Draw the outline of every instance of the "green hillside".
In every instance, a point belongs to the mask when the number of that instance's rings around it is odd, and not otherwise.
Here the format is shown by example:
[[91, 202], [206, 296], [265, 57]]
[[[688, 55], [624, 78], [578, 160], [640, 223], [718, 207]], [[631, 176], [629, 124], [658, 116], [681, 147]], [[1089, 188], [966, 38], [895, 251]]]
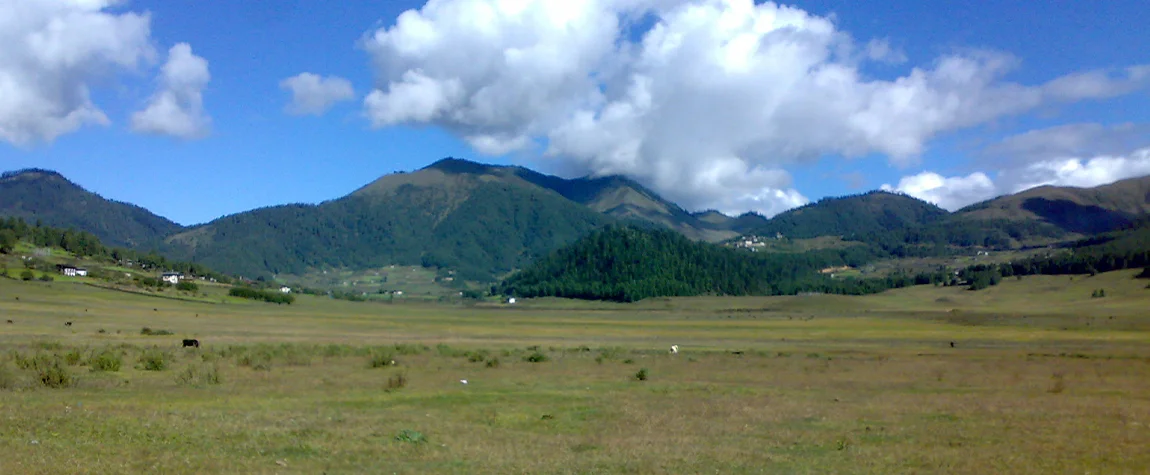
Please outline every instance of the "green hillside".
[[780, 214], [753, 230], [754, 234], [765, 236], [780, 234], [788, 238], [812, 238], [822, 236], [841, 236], [848, 237], [891, 230], [917, 227], [934, 223], [944, 219], [948, 213], [935, 205], [908, 196], [881, 191], [875, 191], [864, 194], [824, 199]]
[[164, 237], [182, 230], [181, 226], [165, 218], [158, 216], [139, 206], [106, 199], [75, 184], [56, 172], [37, 169], [28, 169], [0, 174], [0, 216], [22, 218], [30, 222], [41, 222], [46, 225], [90, 232], [108, 245], [137, 248], [145, 248], [160, 242]]
[[317, 205], [286, 205], [255, 210], [225, 217], [168, 238], [166, 250], [173, 255], [248, 276], [285, 273], [298, 275], [329, 268], [367, 269], [396, 264], [456, 269], [463, 279], [490, 281], [613, 220], [547, 190], [508, 177], [433, 166], [415, 173], [388, 175], [346, 197]]

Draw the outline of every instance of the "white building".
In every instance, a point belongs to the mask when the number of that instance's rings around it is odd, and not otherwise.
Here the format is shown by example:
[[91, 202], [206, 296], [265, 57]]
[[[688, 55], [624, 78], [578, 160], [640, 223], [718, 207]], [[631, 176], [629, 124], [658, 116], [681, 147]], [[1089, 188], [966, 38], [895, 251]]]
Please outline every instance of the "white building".
[[174, 273], [171, 272], [167, 273], [163, 273], [160, 280], [173, 284], [178, 284], [181, 276], [179, 273]]
[[291, 288], [287, 286], [281, 286], [280, 288], [280, 292], [283, 293], [288, 294], [286, 293], [291, 293]]
[[75, 274], [76, 276], [85, 277], [88, 275], [88, 270], [84, 268], [76, 268], [75, 270]]

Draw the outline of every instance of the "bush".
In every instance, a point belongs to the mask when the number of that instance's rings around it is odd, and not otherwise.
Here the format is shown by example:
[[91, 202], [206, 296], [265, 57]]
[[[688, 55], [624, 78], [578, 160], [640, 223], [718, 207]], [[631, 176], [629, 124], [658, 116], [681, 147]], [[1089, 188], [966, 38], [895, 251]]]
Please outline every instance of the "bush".
[[61, 365], [58, 359], [46, 367], [38, 370], [39, 376], [39, 380], [45, 387], [52, 388], [65, 388], [73, 386], [76, 382], [75, 377], [68, 371], [66, 367]]
[[162, 371], [166, 369], [168, 365], [168, 355], [160, 350], [153, 349], [151, 350], [145, 350], [141, 355], [139, 359], [139, 368], [147, 371]]
[[426, 443], [428, 439], [420, 432], [408, 429], [403, 429], [395, 438], [397, 441], [415, 444]]
[[641, 368], [634, 376], [636, 380], [641, 381], [646, 381], [648, 378], [648, 370], [645, 368]]
[[183, 385], [195, 386], [210, 385], [217, 385], [221, 383], [218, 367], [214, 364], [200, 364], [198, 365], [190, 365], [176, 376], [176, 383]]
[[546, 354], [536, 351], [531, 354], [524, 357], [524, 361], [535, 363], [545, 362], [549, 360], [549, 358]]
[[389, 378], [386, 387], [386, 391], [393, 391], [404, 388], [408, 381], [404, 373], [399, 373]]
[[181, 291], [192, 292], [196, 292], [200, 289], [196, 283], [188, 281], [181, 281], [175, 285], [176, 289]]
[[161, 329], [152, 329], [148, 327], [143, 327], [141, 331], [141, 335], [154, 336], [169, 336], [175, 334], [170, 331]]
[[257, 352], [246, 352], [240, 355], [237, 359], [237, 364], [240, 366], [246, 366], [258, 371], [270, 371], [272, 366], [272, 355], [267, 351], [262, 350]]
[[500, 366], [500, 362], [498, 358], [492, 358], [486, 362], [486, 367], [491, 368], [497, 368]]
[[396, 365], [392, 353], [382, 352], [374, 353], [369, 357], [369, 368], [379, 368]]
[[39, 281], [46, 282], [50, 282], [54, 281], [54, 277], [50, 274], [44, 273], [38, 278]]
[[91, 372], [117, 372], [121, 369], [122, 361], [121, 355], [117, 352], [106, 350], [90, 357], [88, 363]]
[[29, 281], [33, 280], [35, 276], [33, 272], [29, 269], [25, 269], [25, 270], [21, 272], [20, 277], [23, 281]]
[[63, 358], [65, 363], [70, 366], [75, 366], [79, 364], [82, 359], [82, 355], [80, 351], [74, 349], [68, 351]]
[[273, 291], [267, 291], [255, 289], [247, 287], [234, 287], [229, 291], [229, 295], [235, 297], [264, 301], [269, 303], [284, 304], [292, 304], [296, 298], [292, 295]]

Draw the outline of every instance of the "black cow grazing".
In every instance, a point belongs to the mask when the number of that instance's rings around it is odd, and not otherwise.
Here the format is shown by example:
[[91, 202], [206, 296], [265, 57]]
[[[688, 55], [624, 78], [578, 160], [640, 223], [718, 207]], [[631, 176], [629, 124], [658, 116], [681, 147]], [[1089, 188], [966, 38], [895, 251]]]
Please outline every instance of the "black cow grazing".
[[14, 324], [14, 321], [10, 319], [8, 321], [7, 319], [7, 324]]
[[200, 346], [200, 342], [196, 339], [183, 339], [182, 344], [184, 348], [191, 347], [199, 348]]
[[70, 327], [72, 326], [72, 322], [70, 321], [66, 322], [65, 325], [66, 327]]
[[953, 348], [955, 348], [956, 347], [956, 343], [953, 341], [950, 342], [950, 347]]

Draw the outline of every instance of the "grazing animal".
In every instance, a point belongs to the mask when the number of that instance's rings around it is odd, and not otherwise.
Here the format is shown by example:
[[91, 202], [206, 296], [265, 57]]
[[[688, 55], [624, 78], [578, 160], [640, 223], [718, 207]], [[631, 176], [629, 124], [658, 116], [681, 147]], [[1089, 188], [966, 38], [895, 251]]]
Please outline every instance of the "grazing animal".
[[182, 342], [183, 347], [187, 348], [188, 347], [192, 347], [199, 348], [200, 346], [200, 342], [196, 339], [183, 339]]
[[7, 324], [14, 324], [14, 321], [10, 319], [8, 321], [7, 319]]
[[673, 354], [678, 354], [678, 346], [676, 345], [672, 345], [670, 348], [670, 353]]
[[950, 343], [950, 347], [953, 348], [955, 348], [956, 345], [954, 341], [951, 341]]
[[66, 322], [65, 325], [66, 327], [70, 327], [72, 326], [72, 322], [70, 321]]

